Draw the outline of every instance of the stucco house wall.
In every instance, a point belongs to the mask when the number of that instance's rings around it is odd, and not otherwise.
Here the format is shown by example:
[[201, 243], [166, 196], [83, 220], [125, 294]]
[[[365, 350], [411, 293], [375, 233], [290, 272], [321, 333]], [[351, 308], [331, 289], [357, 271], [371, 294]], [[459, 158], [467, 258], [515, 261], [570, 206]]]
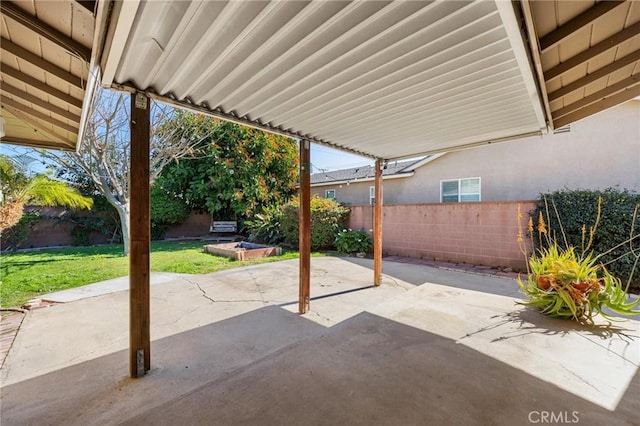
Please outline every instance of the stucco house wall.
[[[640, 192], [640, 101], [634, 100], [572, 124], [570, 132], [532, 137], [460, 151], [451, 152], [416, 169], [413, 176], [384, 180], [384, 204], [440, 203], [440, 180], [481, 177], [481, 201], [531, 200], [537, 198], [540, 193], [564, 188], [575, 189], [603, 189], [616, 186]], [[312, 188], [312, 192], [323, 198], [327, 189], [335, 189], [337, 201], [352, 205], [369, 205], [369, 187], [373, 185], [372, 181], [330, 186], [317, 186]]]

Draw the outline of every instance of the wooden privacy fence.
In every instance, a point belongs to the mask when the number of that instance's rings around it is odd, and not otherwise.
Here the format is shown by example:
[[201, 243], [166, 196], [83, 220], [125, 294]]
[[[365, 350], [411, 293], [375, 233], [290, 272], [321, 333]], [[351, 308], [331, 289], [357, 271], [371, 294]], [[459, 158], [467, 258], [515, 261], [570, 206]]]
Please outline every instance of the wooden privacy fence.
[[[521, 222], [525, 246], [530, 250], [530, 241], [526, 236], [528, 213], [535, 205], [533, 201], [503, 202], [457, 203], [383, 205], [383, 254], [471, 264], [510, 268], [517, 270], [526, 270], [526, 260], [517, 241], [518, 237], [518, 204], [522, 215]], [[350, 229], [364, 229], [371, 234], [373, 227], [373, 211], [371, 206], [351, 206]]]

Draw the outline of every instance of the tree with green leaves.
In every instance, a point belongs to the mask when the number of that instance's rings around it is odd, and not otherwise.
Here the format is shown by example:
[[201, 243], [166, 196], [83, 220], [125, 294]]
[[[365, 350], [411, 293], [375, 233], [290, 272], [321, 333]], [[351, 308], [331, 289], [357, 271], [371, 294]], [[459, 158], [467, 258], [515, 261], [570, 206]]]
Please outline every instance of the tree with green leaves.
[[92, 199], [81, 194], [75, 189], [63, 182], [51, 179], [48, 175], [37, 175], [30, 178], [23, 169], [6, 155], [0, 155], [0, 232], [13, 226], [22, 218], [25, 205], [52, 206], [63, 206], [73, 208], [90, 208], [92, 204]]
[[296, 184], [298, 180], [298, 148], [295, 140], [237, 124], [184, 113], [178, 113], [164, 125], [176, 128], [193, 128], [198, 130], [193, 132], [205, 141], [191, 155], [178, 160], [167, 166], [156, 181], [162, 189], [184, 199], [191, 208], [209, 212], [216, 220], [241, 220], [251, 217], [270, 205], [286, 203], [296, 191]]

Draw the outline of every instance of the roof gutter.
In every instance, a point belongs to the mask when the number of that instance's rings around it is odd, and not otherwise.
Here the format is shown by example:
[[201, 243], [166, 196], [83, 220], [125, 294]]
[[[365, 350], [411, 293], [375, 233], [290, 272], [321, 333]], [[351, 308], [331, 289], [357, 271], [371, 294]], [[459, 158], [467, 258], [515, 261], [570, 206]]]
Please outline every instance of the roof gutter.
[[109, 20], [114, 5], [111, 1], [99, 1], [97, 7], [95, 18], [94, 34], [89, 65], [89, 71], [88, 80], [82, 107], [81, 118], [79, 124], [78, 138], [75, 149], [77, 153], [85, 138], [86, 128], [92, 112], [92, 106], [99, 83], [100, 79], [100, 69], [99, 64], [101, 60], [102, 52], [105, 42]]

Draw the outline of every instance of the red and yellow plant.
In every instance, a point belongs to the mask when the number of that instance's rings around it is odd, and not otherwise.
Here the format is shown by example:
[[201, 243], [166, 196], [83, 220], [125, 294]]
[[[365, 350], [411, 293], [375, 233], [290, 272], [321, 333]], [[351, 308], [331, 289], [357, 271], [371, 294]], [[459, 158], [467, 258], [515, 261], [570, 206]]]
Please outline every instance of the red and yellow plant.
[[590, 255], [584, 256], [578, 255], [573, 247], [564, 250], [553, 244], [547, 249], [543, 249], [529, 259], [530, 272], [526, 283], [518, 277], [518, 283], [527, 300], [520, 304], [540, 308], [542, 313], [553, 317], [573, 319], [579, 322], [594, 322], [594, 317], [597, 313], [608, 319], [607, 309], [614, 313], [622, 315], [640, 315], [640, 299], [630, 301], [619, 279], [611, 275], [603, 265], [597, 263], [597, 259]]

